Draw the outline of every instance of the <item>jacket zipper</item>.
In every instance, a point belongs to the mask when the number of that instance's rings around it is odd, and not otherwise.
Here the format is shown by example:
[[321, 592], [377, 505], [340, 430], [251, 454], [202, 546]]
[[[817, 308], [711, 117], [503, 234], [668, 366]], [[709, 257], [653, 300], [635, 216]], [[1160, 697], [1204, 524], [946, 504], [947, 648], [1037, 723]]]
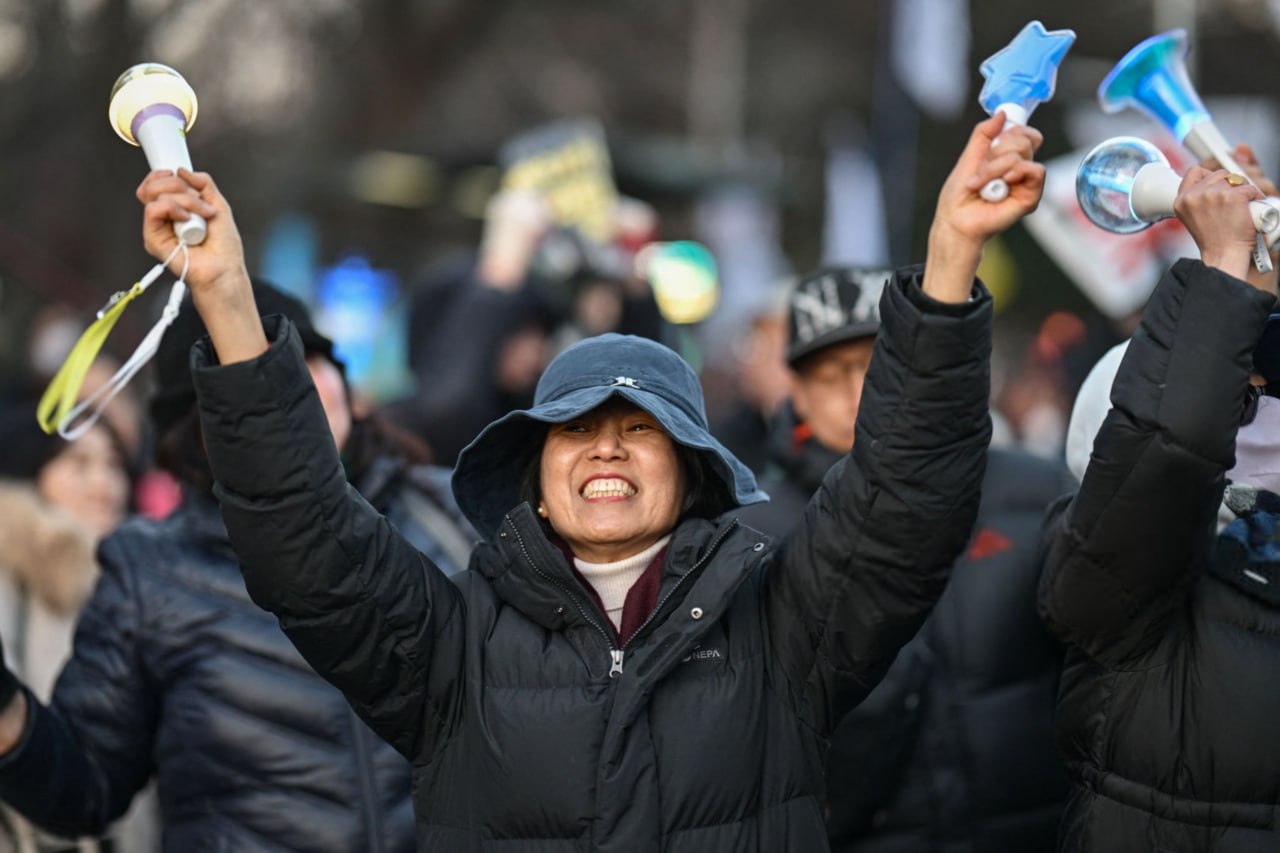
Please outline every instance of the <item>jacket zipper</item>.
[[518, 528], [507, 514], [506, 519], [515, 533], [518, 544], [529, 565], [538, 576], [548, 581], [565, 593], [571, 600], [582, 617], [601, 634], [610, 652], [611, 666], [609, 672], [610, 679], [623, 675], [626, 650], [632, 640], [643, 632], [654, 620], [663, 607], [688, 579], [692, 576], [714, 555], [725, 538], [737, 525], [737, 518], [733, 519], [717, 537], [705, 553], [668, 591], [657, 604], [643, 623], [618, 649], [614, 647], [613, 635], [600, 626], [582, 605], [577, 595], [565, 584], [541, 570], [532, 558]]
[[613, 635], [604, 629], [584, 607], [576, 594], [564, 583], [540, 569], [530, 554], [517, 525], [512, 522], [508, 513], [506, 519], [514, 532], [519, 546], [527, 562], [536, 574], [563, 592], [573, 603], [582, 618], [600, 634], [610, 652], [611, 660], [610, 679], [622, 673], [623, 652], [614, 648]]

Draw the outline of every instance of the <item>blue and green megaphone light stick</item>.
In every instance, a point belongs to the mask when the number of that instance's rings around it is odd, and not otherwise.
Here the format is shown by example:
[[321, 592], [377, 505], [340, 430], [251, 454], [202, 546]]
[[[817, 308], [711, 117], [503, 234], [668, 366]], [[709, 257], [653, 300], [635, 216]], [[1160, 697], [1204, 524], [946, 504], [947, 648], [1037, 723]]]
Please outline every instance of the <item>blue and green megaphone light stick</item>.
[[[1145, 39], [1128, 52], [1105, 77], [1098, 89], [1099, 102], [1104, 112], [1113, 113], [1132, 107], [1144, 113], [1167, 129], [1179, 142], [1201, 160], [1214, 159], [1225, 169], [1253, 182], [1235, 158], [1232, 147], [1215, 124], [1189, 79], [1185, 65], [1188, 48], [1187, 33], [1182, 29], [1174, 29]], [[1261, 229], [1253, 256], [1254, 264], [1261, 273], [1272, 272], [1273, 266], [1268, 252], [1269, 234]]]
[[1145, 39], [1128, 52], [1112, 69], [1099, 86], [1098, 99], [1104, 112], [1115, 113], [1130, 107], [1137, 109], [1163, 126], [1183, 145], [1200, 159], [1217, 159], [1224, 169], [1244, 174], [1234, 158], [1232, 148], [1215, 124], [1189, 79], [1185, 66], [1188, 44], [1186, 30], [1175, 29]]

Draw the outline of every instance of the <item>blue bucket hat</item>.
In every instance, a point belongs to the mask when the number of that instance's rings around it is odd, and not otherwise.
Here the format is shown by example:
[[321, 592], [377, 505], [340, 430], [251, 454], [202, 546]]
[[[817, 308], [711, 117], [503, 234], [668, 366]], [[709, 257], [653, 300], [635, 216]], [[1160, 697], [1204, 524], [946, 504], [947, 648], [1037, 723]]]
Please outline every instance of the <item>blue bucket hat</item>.
[[543, 431], [538, 426], [563, 423], [594, 409], [616, 395], [654, 416], [674, 442], [700, 452], [739, 507], [767, 500], [750, 470], [709, 433], [700, 383], [692, 369], [673, 350], [645, 338], [611, 333], [576, 342], [553, 360], [537, 384], [533, 408], [514, 411], [488, 425], [460, 454], [452, 481], [459, 508], [482, 536], [490, 539], [499, 529], [505, 514], [520, 504], [523, 475], [540, 446]]

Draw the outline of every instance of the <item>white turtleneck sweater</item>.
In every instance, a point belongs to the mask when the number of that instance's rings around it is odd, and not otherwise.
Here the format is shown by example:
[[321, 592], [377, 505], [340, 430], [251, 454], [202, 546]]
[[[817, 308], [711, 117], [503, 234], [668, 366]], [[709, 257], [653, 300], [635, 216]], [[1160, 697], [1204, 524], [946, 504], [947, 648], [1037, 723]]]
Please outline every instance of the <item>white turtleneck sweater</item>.
[[601, 600], [607, 615], [617, 630], [621, 630], [622, 613], [628, 592], [657, 554], [667, 545], [672, 536], [668, 534], [640, 553], [616, 562], [606, 563], [590, 563], [575, 557], [574, 564], [578, 572], [587, 579]]

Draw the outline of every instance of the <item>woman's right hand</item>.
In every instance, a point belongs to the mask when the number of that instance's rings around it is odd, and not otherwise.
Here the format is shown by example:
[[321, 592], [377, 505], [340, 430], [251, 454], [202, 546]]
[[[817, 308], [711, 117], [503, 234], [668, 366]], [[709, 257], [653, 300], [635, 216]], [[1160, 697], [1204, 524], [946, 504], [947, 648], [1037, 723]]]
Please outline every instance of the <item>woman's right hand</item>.
[[1199, 248], [1204, 263], [1243, 280], [1249, 272], [1257, 234], [1249, 208], [1249, 202], [1265, 197], [1258, 188], [1246, 182], [1234, 185], [1227, 180], [1232, 174], [1223, 169], [1212, 171], [1194, 165], [1183, 178], [1174, 206], [1175, 212], [1190, 233]]
[[[208, 174], [180, 169], [177, 173], [167, 170], [158, 170], [150, 172], [137, 189], [137, 198], [144, 204], [143, 235], [145, 249], [158, 260], [165, 260], [179, 243], [173, 226], [195, 214], [204, 218], [209, 226], [206, 239], [198, 246], [189, 246], [190, 263], [186, 280], [194, 294], [237, 276], [246, 277], [242, 243], [228, 204]], [[183, 261], [179, 254], [169, 265], [175, 275], [181, 271]]]
[[[263, 353], [268, 346], [252, 293], [252, 286], [245, 266], [242, 242], [229, 205], [208, 174], [179, 169], [177, 173], [161, 170], [150, 172], [138, 188], [137, 197], [144, 206], [143, 225], [144, 245], [149, 254], [162, 261], [170, 256], [178, 244], [173, 223], [187, 220], [191, 214], [198, 214], [207, 221], [207, 237], [198, 245], [188, 247], [186, 282], [195, 305], [207, 328], [220, 362], [225, 364], [252, 359]], [[178, 253], [169, 264], [172, 273], [180, 274], [185, 260]]]

